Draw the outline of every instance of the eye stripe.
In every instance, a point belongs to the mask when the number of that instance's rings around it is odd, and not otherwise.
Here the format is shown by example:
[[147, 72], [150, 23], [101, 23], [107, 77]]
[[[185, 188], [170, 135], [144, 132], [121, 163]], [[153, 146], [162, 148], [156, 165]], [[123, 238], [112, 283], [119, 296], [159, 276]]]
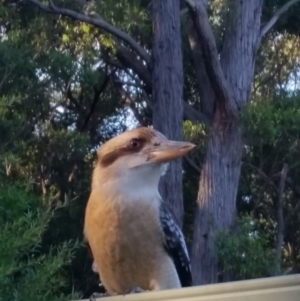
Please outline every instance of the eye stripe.
[[98, 160], [99, 164], [103, 167], [107, 167], [114, 163], [118, 158], [127, 154], [128, 154], [128, 150], [127, 149], [119, 148], [121, 149], [117, 149], [108, 153], [103, 156], [99, 156]]
[[123, 156], [127, 155], [131, 153], [136, 153], [140, 151], [143, 147], [146, 141], [146, 139], [142, 138], [136, 138], [134, 139], [140, 143], [140, 145], [136, 148], [131, 148], [129, 144], [126, 145], [126, 146], [119, 148], [116, 149], [108, 153], [103, 156], [99, 155], [98, 160], [99, 164], [103, 167], [107, 167], [111, 165], [119, 158]]

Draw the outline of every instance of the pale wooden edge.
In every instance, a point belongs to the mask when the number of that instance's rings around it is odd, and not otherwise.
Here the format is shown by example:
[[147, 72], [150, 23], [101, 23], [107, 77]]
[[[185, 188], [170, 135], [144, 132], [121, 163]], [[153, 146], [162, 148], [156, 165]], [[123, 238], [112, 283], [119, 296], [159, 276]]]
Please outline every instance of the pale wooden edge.
[[148, 301], [165, 301], [169, 300], [184, 301], [206, 301], [204, 300], [218, 301], [224, 300], [237, 301], [300, 301], [300, 274], [285, 276], [273, 277], [242, 281], [231, 282], [225, 283], [191, 287], [187, 288], [176, 289], [160, 291], [142, 293], [123, 296], [118, 296], [98, 298], [97, 301]]

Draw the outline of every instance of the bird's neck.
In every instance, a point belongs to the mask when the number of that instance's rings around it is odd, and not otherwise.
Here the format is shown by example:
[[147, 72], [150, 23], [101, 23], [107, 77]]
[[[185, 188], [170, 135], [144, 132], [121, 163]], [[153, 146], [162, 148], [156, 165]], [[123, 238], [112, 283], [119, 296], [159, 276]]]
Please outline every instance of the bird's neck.
[[114, 195], [116, 200], [121, 197], [132, 201], [137, 200], [143, 199], [143, 201], [150, 201], [157, 200], [159, 203], [161, 198], [158, 190], [159, 176], [151, 173], [147, 174], [140, 173], [140, 172], [135, 170], [131, 170], [127, 172], [118, 174], [109, 174], [106, 170], [105, 172], [100, 169], [95, 169], [93, 174], [92, 189], [110, 193]]

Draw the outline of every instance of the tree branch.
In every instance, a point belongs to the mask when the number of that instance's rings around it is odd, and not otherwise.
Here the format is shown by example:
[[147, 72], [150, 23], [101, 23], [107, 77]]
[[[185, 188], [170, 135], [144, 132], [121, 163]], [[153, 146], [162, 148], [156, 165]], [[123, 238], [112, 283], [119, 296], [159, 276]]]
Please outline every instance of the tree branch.
[[136, 103], [130, 95], [124, 88], [122, 83], [117, 79], [119, 78], [113, 78], [113, 82], [117, 88], [120, 92], [122, 99], [126, 105], [130, 108], [136, 119], [139, 123], [140, 126], [148, 126], [149, 124], [145, 118], [139, 113], [136, 107]]
[[81, 127], [81, 131], [84, 131], [87, 127], [90, 121], [98, 103], [100, 98], [100, 95], [103, 93], [107, 86], [109, 82], [110, 78], [115, 72], [115, 70], [112, 71], [111, 74], [108, 74], [108, 67], [106, 64], [106, 72], [105, 77], [103, 81], [99, 87], [94, 87], [94, 95], [93, 100], [88, 113], [85, 118], [83, 123]]
[[230, 115], [233, 111], [230, 107], [230, 96], [229, 91], [226, 80], [224, 76], [218, 55], [217, 48], [215, 40], [209, 21], [206, 7], [203, 1], [189, 0], [185, 0], [185, 1], [189, 7], [191, 15], [196, 31], [202, 50], [205, 65], [208, 76], [212, 86], [215, 92], [216, 97], [216, 101], [224, 105]]
[[57, 7], [53, 2], [54, 1], [49, 1], [49, 6], [43, 4], [37, 0], [25, 0], [28, 2], [36, 6], [42, 10], [47, 13], [56, 14], [69, 17], [73, 19], [93, 25], [98, 28], [102, 29], [116, 37], [125, 42], [146, 62], [147, 66], [150, 66], [150, 55], [146, 52], [144, 48], [139, 45], [131, 36], [121, 30], [117, 28], [105, 21], [101, 18], [97, 17], [91, 17], [74, 11], [69, 9]]
[[71, 90], [71, 86], [70, 83], [67, 87], [66, 95], [68, 99], [69, 99], [71, 103], [73, 103], [78, 112], [79, 113], [80, 113], [82, 108], [81, 107], [78, 101], [73, 95]]
[[198, 122], [202, 123], [206, 125], [211, 125], [211, 120], [204, 114], [195, 109], [189, 104], [185, 101], [183, 99], [183, 112], [184, 118], [193, 122]]
[[[151, 75], [147, 67], [150, 67], [150, 61], [151, 63], [150, 55], [130, 36], [124, 32], [108, 23], [102, 19], [98, 17], [97, 18], [88, 16], [74, 11], [72, 10], [58, 7], [50, 0], [48, 6], [43, 4], [37, 0], [25, 0], [34, 5], [43, 11], [47, 13], [56, 14], [70, 17], [70, 18], [93, 25], [106, 31], [116, 37], [125, 42], [146, 62], [147, 66], [145, 66], [130, 53], [125, 47], [119, 46], [117, 48], [117, 52], [116, 54], [119, 60], [126, 66], [128, 66], [134, 70], [139, 76], [143, 80], [147, 87], [147, 93], [150, 94], [152, 90], [152, 84]], [[208, 118], [203, 114], [199, 112], [189, 105], [188, 103], [184, 102], [184, 115], [186, 119], [193, 121], [202, 122], [206, 124], [210, 124]]]
[[197, 173], [201, 174], [201, 169], [192, 159], [187, 156], [184, 156], [184, 160], [193, 168], [194, 168], [194, 169]]
[[260, 39], [262, 39], [271, 29], [275, 24], [281, 15], [287, 11], [290, 7], [300, 1], [300, 0], [292, 0], [288, 2], [275, 12], [273, 16], [261, 30]]
[[132, 87], [143, 89], [143, 86], [139, 83], [132, 82], [128, 81], [124, 81], [119, 79], [116, 79], [115, 82], [120, 84], [125, 85]]
[[[296, 167], [300, 164], [300, 162], [296, 162], [290, 166], [289, 169], [290, 170], [294, 169]], [[281, 176], [282, 172], [277, 172], [279, 173], [273, 174], [275, 175], [271, 176], [275, 178]]]
[[[145, 84], [145, 89], [146, 93], [150, 95], [152, 92], [152, 80], [150, 71], [139, 61], [136, 58], [128, 49], [120, 45], [117, 48], [116, 56], [122, 64], [128, 68], [133, 70]], [[199, 122], [208, 125], [211, 123], [209, 118], [204, 114], [196, 110], [190, 105], [187, 102], [183, 101], [183, 113], [185, 118], [194, 122]]]
[[123, 65], [128, 66], [136, 72], [137, 74], [143, 81], [147, 86], [148, 87], [152, 86], [152, 80], [151, 75], [147, 67], [140, 62], [132, 52], [131, 52], [126, 48], [120, 45], [118, 45], [116, 51], [116, 56]]
[[2, 78], [0, 82], [0, 91], [2, 87], [9, 76], [13, 71], [14, 69], [14, 67], [9, 70], [8, 65], [5, 69], [4, 74], [2, 74]]
[[259, 168], [250, 163], [248, 163], [244, 162], [243, 164], [253, 169], [259, 174], [261, 178], [263, 178], [266, 182], [268, 184], [277, 192], [278, 192], [278, 188], [277, 187], [271, 179]]
[[282, 250], [282, 246], [284, 238], [284, 228], [283, 207], [283, 196], [286, 180], [286, 178], [288, 170], [288, 166], [284, 164], [283, 170], [282, 168], [278, 192], [276, 215], [277, 215], [276, 236], [276, 242], [275, 247], [276, 253], [275, 258], [273, 275], [276, 276], [276, 275], [280, 275], [281, 266]]
[[201, 112], [206, 115], [211, 122], [213, 120], [214, 110], [215, 95], [210, 83], [207, 72], [205, 66], [204, 59], [201, 48], [201, 45], [197, 36], [194, 26], [191, 26], [188, 34], [190, 47], [192, 53], [198, 87], [200, 99]]

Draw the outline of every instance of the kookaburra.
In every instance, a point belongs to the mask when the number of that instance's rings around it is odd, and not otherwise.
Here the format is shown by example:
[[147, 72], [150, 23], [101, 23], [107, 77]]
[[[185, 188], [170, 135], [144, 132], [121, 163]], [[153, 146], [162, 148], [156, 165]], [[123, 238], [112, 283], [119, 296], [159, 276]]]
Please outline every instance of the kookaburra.
[[195, 145], [187, 142], [171, 141], [159, 132], [153, 129], [141, 127], [124, 133], [111, 139], [100, 147], [98, 151], [98, 160], [93, 172], [91, 192], [87, 205], [85, 215], [84, 233], [91, 250], [94, 260], [93, 269], [99, 272], [102, 284], [110, 295], [131, 293], [136, 289], [147, 290], [158, 290], [176, 288], [192, 285], [191, 270], [189, 257], [183, 235], [171, 212], [161, 198], [158, 189], [160, 177], [165, 173], [168, 162], [181, 157], [188, 153]]

